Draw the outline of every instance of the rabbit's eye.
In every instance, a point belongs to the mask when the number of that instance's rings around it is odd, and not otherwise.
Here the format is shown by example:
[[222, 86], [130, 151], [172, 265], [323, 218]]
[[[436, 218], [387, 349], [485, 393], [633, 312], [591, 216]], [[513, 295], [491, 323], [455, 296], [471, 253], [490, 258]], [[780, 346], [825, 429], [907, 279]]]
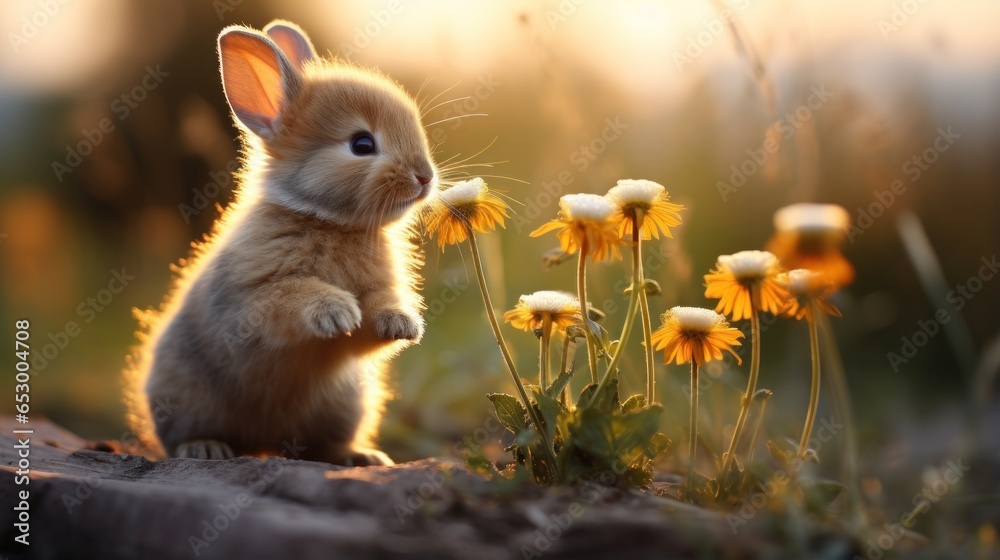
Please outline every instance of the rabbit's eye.
[[353, 154], [361, 156], [366, 155], [374, 155], [377, 151], [375, 140], [370, 133], [362, 132], [355, 135], [352, 139], [350, 143], [351, 150]]

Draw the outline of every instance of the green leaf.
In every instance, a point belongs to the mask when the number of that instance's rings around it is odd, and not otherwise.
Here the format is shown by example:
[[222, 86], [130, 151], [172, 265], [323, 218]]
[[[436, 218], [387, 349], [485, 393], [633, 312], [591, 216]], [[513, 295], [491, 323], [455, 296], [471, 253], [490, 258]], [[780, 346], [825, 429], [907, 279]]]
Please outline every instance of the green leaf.
[[620, 410], [620, 403], [618, 395], [618, 379], [610, 379], [601, 394], [597, 396], [597, 400], [593, 404], [589, 405], [598, 386], [597, 384], [590, 384], [585, 387], [580, 396], [577, 402], [589, 408], [595, 408], [604, 412], [609, 413]]
[[846, 488], [843, 484], [830, 480], [817, 480], [810, 482], [802, 481], [801, 486], [806, 498], [809, 509], [815, 512], [820, 512], [826, 509]]
[[567, 371], [559, 374], [550, 386], [545, 392], [546, 395], [557, 399], [559, 396], [570, 381], [572, 377], [572, 371]]
[[645, 455], [650, 459], [654, 459], [658, 456], [666, 451], [670, 446], [672, 442], [665, 434], [658, 432], [651, 437], [650, 444], [644, 451]]
[[486, 396], [493, 403], [498, 420], [507, 428], [516, 435], [525, 431], [525, 418], [528, 412], [518, 399], [512, 395], [501, 393], [491, 393]]
[[659, 425], [659, 417], [663, 410], [661, 406], [655, 405], [644, 409], [624, 414], [609, 414], [595, 408], [584, 409], [579, 416], [579, 420], [573, 435], [575, 445], [609, 465], [629, 466], [643, 455]]
[[470, 453], [465, 456], [465, 463], [472, 470], [489, 478], [500, 475], [500, 474], [493, 462], [486, 457], [481, 453]]
[[628, 412], [642, 408], [646, 406], [646, 399], [645, 395], [636, 394], [626, 400], [622, 405], [622, 412]]
[[563, 409], [562, 405], [552, 397], [535, 390], [534, 395], [536, 401], [544, 423], [549, 442], [553, 442], [560, 415]]

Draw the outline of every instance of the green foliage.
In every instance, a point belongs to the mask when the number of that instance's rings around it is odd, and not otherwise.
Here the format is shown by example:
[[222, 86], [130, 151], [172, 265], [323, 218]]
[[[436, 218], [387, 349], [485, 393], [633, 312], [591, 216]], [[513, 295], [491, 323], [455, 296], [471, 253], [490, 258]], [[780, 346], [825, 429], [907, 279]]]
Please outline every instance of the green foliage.
[[[653, 459], [670, 447], [670, 439], [658, 431], [659, 418], [664, 409], [658, 405], [648, 405], [644, 396], [636, 394], [622, 403], [619, 398], [617, 380], [611, 380], [599, 393], [597, 384], [587, 385], [577, 402], [589, 405], [569, 408], [556, 399], [569, 382], [570, 374], [564, 371], [545, 391], [536, 386], [529, 386], [532, 406], [544, 425], [534, 426], [527, 411], [514, 395], [496, 393], [488, 395], [499, 421], [514, 435], [514, 443], [506, 449], [512, 452], [516, 464], [525, 466], [535, 482], [546, 485], [572, 483], [585, 479], [594, 480], [609, 472], [623, 485], [641, 486], [649, 483], [652, 476]], [[551, 465], [543, 448], [539, 430], [548, 435], [548, 441], [553, 441], [556, 461]]]

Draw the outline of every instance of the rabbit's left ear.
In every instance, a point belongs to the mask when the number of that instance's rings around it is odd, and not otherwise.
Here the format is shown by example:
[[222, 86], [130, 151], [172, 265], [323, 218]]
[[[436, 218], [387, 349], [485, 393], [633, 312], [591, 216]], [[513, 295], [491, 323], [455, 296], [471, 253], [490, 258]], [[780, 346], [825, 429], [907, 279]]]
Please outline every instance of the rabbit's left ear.
[[220, 67], [225, 95], [237, 119], [250, 131], [265, 139], [274, 136], [279, 129], [282, 113], [298, 96], [302, 87], [302, 78], [295, 66], [272, 40], [259, 32], [240, 26], [230, 26], [223, 30], [218, 39]]
[[264, 32], [270, 39], [276, 43], [292, 64], [300, 71], [305, 61], [316, 57], [316, 52], [309, 38], [300, 27], [293, 23], [282, 20], [274, 20], [264, 28]]

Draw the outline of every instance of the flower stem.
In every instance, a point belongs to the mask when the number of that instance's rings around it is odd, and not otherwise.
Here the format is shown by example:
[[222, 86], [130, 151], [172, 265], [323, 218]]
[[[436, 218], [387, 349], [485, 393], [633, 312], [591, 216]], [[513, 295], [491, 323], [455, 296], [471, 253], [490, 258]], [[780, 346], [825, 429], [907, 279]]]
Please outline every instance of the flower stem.
[[[757, 393], [763, 393], [763, 395], [753, 400], [760, 400], [760, 405], [759, 410], [750, 440], [746, 462], [747, 466], [751, 465], [753, 461], [757, 444], [764, 420], [767, 401], [772, 393], [764, 388]], [[743, 490], [745, 492], [751, 481], [751, 477], [745, 477], [743, 481]]]
[[549, 355], [552, 325], [552, 316], [548, 313], [544, 313], [542, 317], [542, 322], [540, 342], [539, 365], [539, 385], [544, 393], [549, 387], [549, 365], [550, 360]]
[[757, 308], [759, 297], [758, 289], [755, 285], [750, 291], [751, 305], [751, 362], [747, 390], [743, 395], [741, 408], [729, 447], [723, 463], [721, 476], [725, 476], [733, 459], [741, 434], [744, 428], [755, 391], [759, 372], [760, 348], [760, 328], [759, 315]]
[[854, 423], [852, 405], [845, 372], [836, 341], [825, 315], [818, 313], [813, 316], [823, 334], [823, 343], [827, 351], [828, 375], [824, 377], [828, 383], [832, 402], [837, 413], [844, 425], [845, 437], [843, 464], [846, 479], [848, 506], [851, 513], [851, 527], [857, 535], [867, 526], [867, 516], [864, 505], [860, 483], [856, 430]]
[[[567, 371], [569, 359], [568, 360], [569, 355], [571, 340], [569, 333], [564, 333], [564, 338], [560, 362], [559, 374], [561, 375]], [[563, 404], [569, 408], [572, 408], [572, 398], [570, 385], [568, 382], [561, 396]]]
[[819, 402], [820, 384], [821, 379], [819, 346], [817, 326], [814, 319], [820, 312], [814, 302], [809, 301], [810, 313], [806, 315], [808, 324], [810, 341], [812, 374], [810, 398], [805, 422], [798, 450], [798, 456], [804, 456], [807, 450], [815, 420]]
[[586, 280], [586, 260], [589, 248], [586, 237], [581, 244], [577, 275], [577, 284], [578, 294], [588, 354], [588, 363], [592, 382], [597, 384], [598, 380], [597, 357], [594, 338], [595, 336], [590, 327], [589, 308], [588, 310]]
[[493, 307], [487, 286], [478, 247], [474, 233], [469, 227], [468, 236], [474, 264], [488, 318], [507, 368], [511, 375], [518, 393], [539, 436], [542, 440], [549, 463], [550, 469], [555, 469], [556, 459], [553, 448], [541, 421], [530, 401], [501, 332]]
[[689, 464], [688, 462], [688, 484], [689, 490], [693, 488], [693, 477], [695, 469], [698, 433], [698, 416], [699, 396], [698, 392], [699, 384], [698, 380], [699, 370], [696, 359], [692, 358], [691, 365], [690, 392], [691, 392], [690, 409]]
[[633, 230], [633, 245], [634, 249], [633, 266], [634, 283], [639, 286], [639, 306], [643, 331], [643, 338], [646, 362], [646, 396], [647, 404], [655, 404], [655, 377], [654, 354], [652, 343], [652, 330], [641, 255], [641, 246], [642, 240], [639, 234], [639, 221], [637, 216], [637, 222]]
[[644, 294], [644, 284], [642, 280], [641, 249], [638, 237], [638, 227], [633, 227], [633, 257], [632, 262], [633, 266], [631, 294], [621, 335], [616, 349], [605, 373], [600, 380], [597, 390], [593, 394], [592, 403], [605, 387], [611, 378], [617, 377], [616, 372], [617, 366], [623, 353], [623, 349], [626, 345], [629, 339], [640, 299], [640, 293]]
[[[766, 392], [764, 396], [760, 398], [760, 405], [758, 415], [751, 438], [748, 453], [747, 462], [748, 466], [753, 460], [757, 443], [764, 421], [767, 402], [771, 394], [770, 392]], [[760, 391], [763, 392], [768, 391], [765, 389]]]

